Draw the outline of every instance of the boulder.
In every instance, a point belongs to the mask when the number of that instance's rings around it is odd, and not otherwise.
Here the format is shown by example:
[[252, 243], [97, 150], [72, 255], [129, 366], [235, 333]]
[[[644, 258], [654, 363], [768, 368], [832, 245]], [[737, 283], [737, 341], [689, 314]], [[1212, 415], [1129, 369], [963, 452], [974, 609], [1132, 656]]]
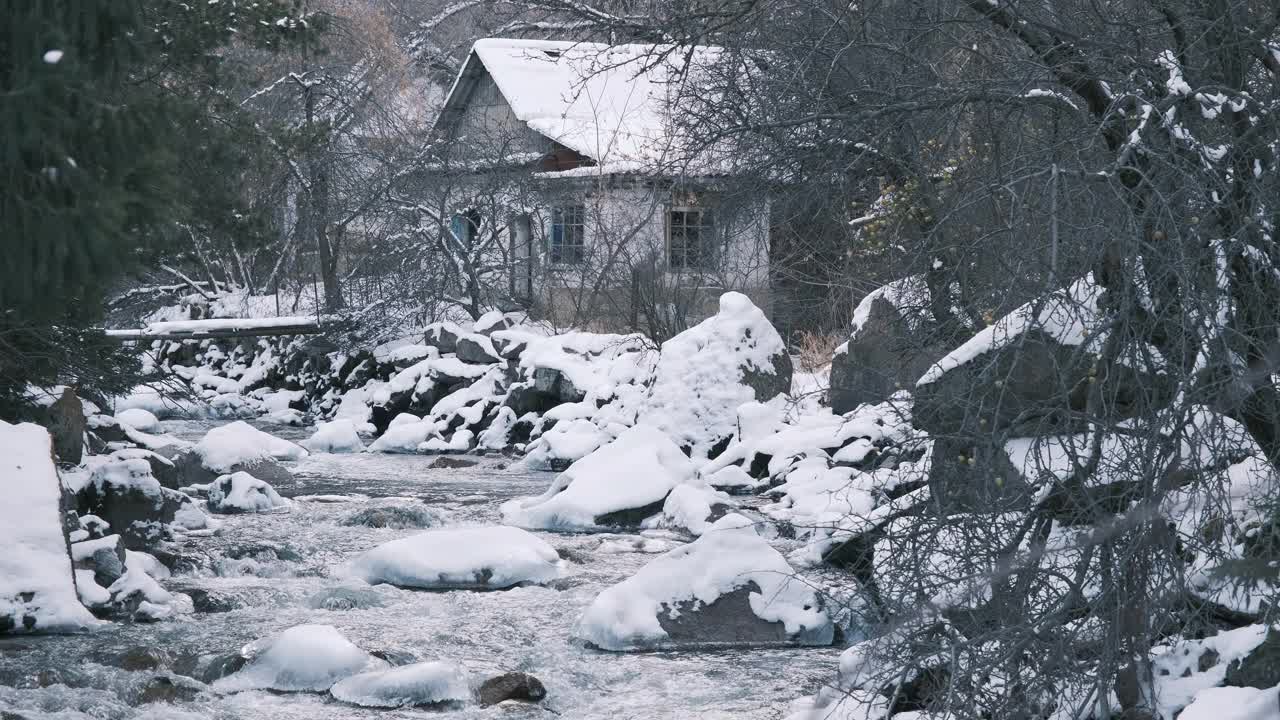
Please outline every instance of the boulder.
[[63, 389], [61, 396], [46, 409], [47, 426], [52, 437], [54, 452], [60, 463], [79, 464], [84, 451], [84, 437], [87, 425], [82, 402], [70, 387]]
[[108, 443], [126, 443], [130, 442], [127, 432], [117, 419], [111, 416], [102, 414], [96, 414], [88, 417], [86, 422], [92, 441], [95, 437], [102, 446], [96, 449], [100, 452]]
[[585, 397], [585, 393], [574, 385], [571, 379], [558, 369], [542, 367], [535, 367], [532, 376], [534, 390], [556, 400], [557, 404], [564, 403], [581, 402]]
[[855, 310], [851, 334], [846, 344], [838, 349], [832, 361], [830, 387], [830, 404], [836, 414], [845, 414], [862, 404], [882, 402], [899, 390], [911, 388], [919, 377], [926, 372], [931, 364], [946, 354], [947, 348], [929, 336], [925, 319], [929, 294], [923, 276], [913, 276], [879, 288], [866, 296]]
[[695, 457], [715, 457], [737, 430], [737, 408], [749, 401], [766, 402], [790, 389], [792, 365], [784, 342], [760, 309], [741, 293], [729, 292], [721, 296], [717, 314], [663, 343], [650, 395], [639, 421], [664, 431]]
[[424, 339], [424, 344], [437, 348], [441, 354], [456, 352], [457, 337], [462, 333], [462, 329], [451, 323], [433, 323], [425, 328]]
[[139, 408], [128, 408], [120, 412], [115, 416], [118, 422], [140, 431], [149, 433], [158, 431], [160, 428], [159, 421], [155, 415], [145, 409]]
[[757, 534], [751, 521], [735, 513], [717, 520], [699, 540], [655, 558], [628, 579], [603, 591], [584, 612], [573, 634], [594, 648], [618, 651], [727, 648], [734, 647], [802, 645], [830, 645], [835, 639], [835, 627], [814, 590], [799, 577], [784, 558]]
[[170, 489], [177, 490], [183, 485], [181, 474], [174, 461], [162, 454], [149, 450], [138, 448], [129, 448], [113, 452], [110, 457], [114, 461], [140, 459], [144, 460], [149, 464], [152, 474], [162, 486]]
[[1106, 319], [1098, 306], [1103, 292], [1088, 276], [1059, 291], [1015, 309], [934, 363], [916, 383], [912, 418], [916, 426], [938, 436], [979, 437], [999, 431], [1028, 436], [1052, 434], [1078, 430], [1091, 391], [1101, 392], [1103, 405], [1122, 417], [1163, 403], [1170, 390], [1167, 382], [1153, 370], [1148, 371], [1142, 358], [1124, 359], [1110, 366], [1101, 365], [1098, 355], [1106, 337]]
[[350, 565], [353, 574], [371, 584], [387, 583], [401, 587], [441, 590], [461, 589], [500, 590], [527, 583], [544, 583], [559, 577], [560, 559], [555, 549], [541, 539], [521, 529], [506, 526], [437, 529], [385, 543], [356, 558]]
[[528, 339], [523, 337], [517, 337], [514, 333], [498, 332], [489, 336], [494, 348], [502, 359], [509, 360], [517, 360], [529, 345]]
[[71, 549], [73, 565], [76, 569], [92, 571], [94, 583], [104, 588], [110, 588], [126, 571], [126, 548], [120, 535], [114, 534], [99, 539], [84, 541], [72, 544]]
[[95, 468], [89, 480], [76, 496], [80, 514], [93, 514], [107, 522], [120, 535], [127, 549], [144, 549], [164, 538], [167, 524], [173, 523], [178, 512], [186, 507], [194, 508], [192, 501], [185, 494], [162, 487], [152, 474], [150, 465], [144, 458], [113, 461]]
[[374, 657], [349, 641], [333, 627], [328, 625], [298, 625], [250, 644], [243, 653], [248, 659], [238, 670], [212, 682], [213, 688], [224, 693], [253, 689], [264, 689], [288, 692], [325, 692], [340, 680], [357, 674], [387, 668], [387, 662]]
[[478, 461], [461, 458], [457, 458], [445, 456], [441, 456], [434, 460], [429, 467], [433, 469], [457, 469], [473, 467], [477, 465]]
[[546, 689], [539, 679], [523, 672], [508, 672], [484, 681], [478, 691], [479, 702], [482, 707], [494, 705], [507, 700], [516, 700], [530, 702], [539, 702], [546, 697]]
[[136, 698], [136, 704], [144, 704], [160, 702], [168, 703], [191, 702], [205, 689], [203, 685], [180, 676], [173, 676], [157, 675], [148, 679], [140, 689]]
[[635, 528], [645, 519], [661, 512], [667, 496], [676, 486], [690, 481], [695, 476], [693, 464], [666, 434], [650, 426], [638, 425], [625, 431], [614, 440], [570, 465], [541, 496], [510, 501], [502, 506], [504, 522], [528, 528], [570, 530], [596, 530], [604, 528]]
[[180, 486], [207, 485], [222, 475], [245, 472], [260, 480], [272, 484], [289, 484], [294, 480], [290, 471], [274, 459], [262, 458], [246, 462], [233, 464], [229, 472], [218, 472], [204, 466], [199, 455], [188, 449], [164, 450], [164, 453], [174, 464]]
[[489, 311], [476, 320], [473, 327], [475, 333], [487, 336], [491, 335], [495, 332], [507, 330], [515, 326], [513, 318], [498, 311]]
[[456, 343], [455, 351], [458, 359], [466, 363], [484, 365], [499, 362], [498, 353], [488, 338], [481, 335], [471, 334], [459, 337]]
[[0, 596], [0, 635], [16, 632], [71, 632], [85, 629], [97, 623], [80, 601], [70, 554], [65, 515], [62, 510], [63, 490], [53, 459], [53, 441], [47, 429], [31, 423], [13, 425], [0, 420], [0, 494], [5, 499], [0, 505]]
[[1242, 659], [1232, 661], [1227, 667], [1224, 684], [1228, 686], [1264, 689], [1275, 687], [1280, 674], [1280, 633], [1273, 627], [1268, 627], [1264, 640]]
[[288, 507], [290, 502], [283, 498], [267, 483], [254, 477], [245, 471], [220, 476], [209, 486], [207, 507], [211, 512], [225, 514], [265, 512]]

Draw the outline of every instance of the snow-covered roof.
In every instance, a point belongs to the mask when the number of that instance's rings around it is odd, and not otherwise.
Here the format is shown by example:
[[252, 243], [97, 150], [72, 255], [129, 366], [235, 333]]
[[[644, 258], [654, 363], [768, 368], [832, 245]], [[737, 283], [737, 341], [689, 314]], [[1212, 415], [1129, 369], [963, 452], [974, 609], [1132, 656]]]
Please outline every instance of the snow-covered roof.
[[458, 121], [478, 80], [487, 72], [509, 104], [516, 118], [538, 133], [596, 162], [604, 171], [631, 172], [651, 169], [667, 157], [674, 143], [673, 111], [695, 88], [682, 69], [707, 67], [721, 55], [719, 47], [674, 48], [644, 44], [609, 45], [597, 43], [489, 38], [476, 41], [451, 90], [439, 122], [445, 128]]

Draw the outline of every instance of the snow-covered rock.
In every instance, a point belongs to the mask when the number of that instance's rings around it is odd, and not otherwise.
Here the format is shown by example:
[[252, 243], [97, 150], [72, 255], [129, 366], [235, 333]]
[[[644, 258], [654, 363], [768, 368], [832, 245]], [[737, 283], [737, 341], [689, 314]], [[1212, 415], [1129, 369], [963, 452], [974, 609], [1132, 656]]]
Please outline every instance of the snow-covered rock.
[[526, 447], [525, 463], [530, 469], [551, 470], [560, 470], [585, 457], [612, 440], [613, 436], [590, 420], [582, 419], [574, 419], [559, 422]]
[[760, 309], [741, 293], [729, 292], [721, 296], [718, 314], [664, 342], [649, 400], [639, 420], [667, 432], [678, 444], [691, 448], [694, 456], [705, 457], [717, 450], [717, 446], [735, 433], [738, 406], [752, 400], [764, 402], [790, 390], [792, 366], [783, 341]]
[[694, 477], [694, 467], [677, 445], [664, 433], [650, 426], [639, 425], [626, 430], [613, 441], [573, 464], [558, 476], [546, 493], [537, 497], [513, 500], [502, 506], [504, 521], [522, 527], [567, 530], [577, 530], [638, 525], [644, 519], [660, 512], [668, 494], [676, 486], [689, 481]]
[[15, 425], [0, 421], [0, 491], [4, 500], [0, 504], [0, 635], [12, 632], [67, 632], [83, 630], [97, 623], [80, 601], [62, 518], [62, 488], [53, 460], [52, 440], [44, 427], [29, 423]]
[[113, 530], [121, 535], [127, 548], [134, 549], [146, 548], [164, 537], [167, 525], [174, 522], [178, 511], [195, 504], [185, 494], [163, 487], [152, 473], [150, 464], [145, 458], [110, 460], [94, 468], [87, 482], [77, 493], [78, 512], [95, 515], [105, 521]]
[[353, 675], [337, 682], [330, 690], [331, 695], [340, 701], [364, 707], [387, 708], [426, 706], [448, 703], [462, 703], [470, 698], [470, 689], [467, 675], [462, 667], [456, 663], [441, 661], [429, 661]]
[[176, 464], [169, 458], [154, 451], [142, 448], [125, 448], [111, 453], [109, 457], [112, 461], [135, 460], [145, 460], [151, 468], [152, 474], [162, 486], [176, 491], [182, 484]]
[[360, 673], [386, 669], [387, 663], [369, 654], [349, 641], [331, 625], [306, 624], [292, 627], [278, 634], [256, 641], [245, 648], [244, 653], [250, 659], [242, 669], [213, 683], [214, 690], [226, 692], [259, 689], [295, 692], [325, 692], [340, 680]]
[[575, 628], [575, 636], [595, 647], [615, 651], [772, 645], [829, 645], [834, 639], [834, 627], [815, 592], [799, 577], [783, 557], [757, 534], [750, 519], [732, 513], [715, 522], [697, 541], [664, 554], [640, 569], [634, 576], [602, 592], [586, 610]]
[[919, 379], [913, 392], [915, 425], [933, 434], [984, 436], [1000, 430], [1027, 431], [1025, 435], [1065, 431], [1080, 424], [1070, 411], [1084, 411], [1089, 392], [1101, 392], [1104, 406], [1122, 415], [1161, 405], [1172, 388], [1163, 375], [1163, 361], [1157, 347], [1126, 342], [1126, 354], [1107, 366], [1099, 357], [1107, 336], [1107, 314], [1098, 306], [1104, 291], [1089, 274], [1068, 286], [1021, 306], [985, 328], [933, 364]]
[[208, 491], [208, 507], [211, 512], [226, 514], [264, 512], [289, 507], [289, 501], [283, 498], [267, 483], [256, 478], [245, 472], [238, 472], [221, 476], [210, 485]]
[[294, 460], [307, 456], [307, 451], [294, 443], [281, 439], [255, 428], [243, 421], [237, 421], [210, 430], [194, 447], [194, 451], [208, 470], [223, 473], [231, 472], [238, 466], [242, 466], [261, 459]]
[[160, 429], [159, 420], [154, 414], [147, 410], [142, 408], [128, 408], [117, 413], [115, 417], [120, 422], [142, 432], [155, 432]]
[[864, 297], [855, 310], [848, 341], [838, 348], [833, 357], [829, 392], [831, 407], [838, 414], [849, 412], [861, 404], [882, 402], [899, 390], [911, 388], [919, 377], [949, 349], [930, 337], [929, 291], [923, 275], [914, 275], [878, 288]]
[[352, 420], [342, 418], [319, 424], [312, 436], [301, 444], [309, 451], [319, 453], [355, 453], [364, 451], [364, 445], [358, 434], [355, 424]]
[[541, 539], [519, 528], [502, 526], [437, 529], [385, 543], [363, 554], [350, 563], [350, 571], [370, 584], [387, 583], [403, 587], [434, 589], [502, 589], [525, 583], [542, 583], [555, 579], [560, 574], [560, 558], [555, 549]]
[[754, 478], [739, 465], [729, 465], [714, 472], [705, 477], [706, 482], [713, 488], [732, 494], [748, 494], [756, 491], [767, 484], [767, 480], [761, 480]]
[[681, 484], [672, 489], [665, 501], [660, 515], [656, 516], [646, 523], [657, 527], [683, 529], [695, 535], [702, 535], [713, 523], [733, 510], [736, 505], [729, 495], [705, 485]]

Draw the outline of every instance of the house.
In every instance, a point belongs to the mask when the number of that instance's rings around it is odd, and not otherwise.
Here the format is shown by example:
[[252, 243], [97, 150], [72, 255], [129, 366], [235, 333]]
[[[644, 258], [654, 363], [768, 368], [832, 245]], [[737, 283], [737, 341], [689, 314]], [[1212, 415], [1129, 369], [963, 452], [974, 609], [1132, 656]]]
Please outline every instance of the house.
[[523, 299], [532, 310], [563, 323], [638, 327], [663, 335], [705, 315], [708, 302], [727, 289], [743, 291], [768, 308], [770, 203], [759, 187], [747, 192], [705, 152], [689, 152], [683, 122], [699, 93], [699, 75], [721, 57], [719, 49], [702, 47], [671, 52], [652, 46], [486, 38], [475, 43], [447, 97], [434, 132], [465, 178], [458, 181], [448, 230], [464, 246], [480, 236], [493, 239], [492, 257], [499, 258], [509, 295]]

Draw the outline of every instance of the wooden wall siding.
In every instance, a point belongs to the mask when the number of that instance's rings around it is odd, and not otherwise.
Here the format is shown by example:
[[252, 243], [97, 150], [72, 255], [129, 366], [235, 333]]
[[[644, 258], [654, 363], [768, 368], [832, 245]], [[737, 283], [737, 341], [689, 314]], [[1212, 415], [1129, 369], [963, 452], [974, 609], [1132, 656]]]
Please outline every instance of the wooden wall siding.
[[550, 141], [529, 128], [518, 119], [490, 76], [485, 72], [478, 79], [465, 104], [455, 130], [455, 136], [465, 136], [470, 143], [492, 143], [494, 148], [510, 153], [533, 152], [545, 152], [550, 150]]

